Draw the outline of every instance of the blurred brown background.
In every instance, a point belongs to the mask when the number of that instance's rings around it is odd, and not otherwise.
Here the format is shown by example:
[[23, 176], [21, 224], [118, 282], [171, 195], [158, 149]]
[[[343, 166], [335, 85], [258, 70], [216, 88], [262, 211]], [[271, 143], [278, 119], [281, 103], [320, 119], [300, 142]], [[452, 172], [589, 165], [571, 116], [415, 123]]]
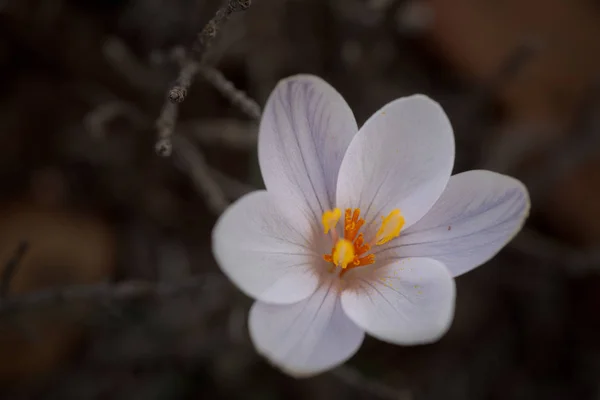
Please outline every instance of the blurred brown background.
[[[197, 0], [0, 0], [0, 375], [0, 399], [332, 399], [600, 399], [600, 3], [592, 0], [255, 0], [247, 10], [233, 13], [204, 56], [207, 67], [199, 72], [179, 110], [171, 157], [156, 155], [157, 123], [169, 90], [194, 39], [224, 2]], [[456, 171], [484, 168], [517, 176], [530, 187], [533, 213], [523, 233], [492, 261], [458, 280], [457, 315], [451, 331], [438, 344], [410, 348], [392, 347], [370, 339], [345, 367], [309, 380], [295, 381], [274, 370], [257, 355], [249, 342], [245, 321], [250, 302], [220, 275], [210, 251], [210, 230], [225, 203], [261, 185], [255, 153], [258, 109], [279, 79], [298, 72], [320, 74], [345, 96], [361, 123], [388, 100], [417, 92], [426, 93], [444, 105], [454, 125], [457, 143]]]

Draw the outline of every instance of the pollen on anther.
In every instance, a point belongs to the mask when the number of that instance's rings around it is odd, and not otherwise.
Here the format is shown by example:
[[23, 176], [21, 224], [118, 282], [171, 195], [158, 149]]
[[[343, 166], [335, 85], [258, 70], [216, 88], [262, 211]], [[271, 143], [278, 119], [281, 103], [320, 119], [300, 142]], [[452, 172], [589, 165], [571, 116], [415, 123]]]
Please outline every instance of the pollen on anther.
[[324, 229], [324, 233], [328, 235], [329, 231], [335, 229], [338, 222], [341, 217], [341, 211], [338, 207], [334, 209], [325, 211], [322, 216], [322, 222]]
[[405, 220], [401, 213], [399, 209], [393, 209], [387, 217], [382, 217], [382, 221], [381, 226], [376, 235], [376, 244], [380, 245], [384, 244], [398, 236], [405, 222]]
[[[323, 255], [324, 260], [332, 264], [330, 272], [334, 272], [336, 267], [341, 267], [342, 269], [339, 273], [341, 278], [348, 271], [354, 268], [369, 265], [375, 263], [375, 254], [366, 254], [370, 251], [374, 241], [365, 242], [365, 233], [359, 233], [366, 221], [360, 217], [361, 210], [357, 208], [347, 208], [344, 212], [344, 218], [343, 235], [339, 237], [334, 233], [334, 237], [335, 243], [330, 254]], [[341, 215], [341, 211], [336, 209], [324, 212], [322, 220], [326, 235], [330, 229], [334, 229]]]

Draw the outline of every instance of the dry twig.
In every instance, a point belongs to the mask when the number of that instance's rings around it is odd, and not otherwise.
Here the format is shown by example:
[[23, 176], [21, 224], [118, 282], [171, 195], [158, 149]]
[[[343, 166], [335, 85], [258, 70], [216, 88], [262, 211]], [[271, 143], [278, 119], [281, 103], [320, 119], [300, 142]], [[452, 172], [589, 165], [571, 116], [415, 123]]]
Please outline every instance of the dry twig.
[[216, 169], [209, 167], [209, 170], [213, 178], [219, 185], [222, 189], [225, 195], [231, 200], [235, 200], [253, 191], [258, 189], [248, 184], [243, 183], [227, 175]]
[[2, 274], [0, 278], [0, 298], [5, 299], [9, 291], [11, 282], [21, 261], [23, 257], [26, 253], [28, 249], [28, 242], [22, 241], [18, 246], [13, 255], [8, 261], [4, 267]]
[[103, 103], [87, 114], [84, 120], [84, 123], [87, 129], [95, 139], [105, 138], [108, 130], [107, 127], [115, 120], [120, 117], [126, 118], [137, 128], [143, 127], [145, 122], [143, 116], [137, 108], [126, 102], [120, 101], [115, 101], [111, 102]]
[[178, 136], [175, 142], [176, 150], [181, 157], [185, 171], [190, 174], [200, 194], [206, 199], [208, 207], [218, 216], [226, 209], [229, 204], [226, 196], [221, 188], [211, 175], [209, 167], [205, 160], [204, 155], [197, 149], [183, 136]]
[[177, 104], [184, 101], [192, 81], [200, 66], [204, 62], [208, 49], [217, 35], [219, 30], [228, 19], [233, 12], [245, 10], [251, 5], [251, 0], [226, 0], [225, 4], [218, 10], [216, 14], [206, 25], [198, 35], [196, 40], [192, 46], [191, 51], [187, 56], [183, 64], [176, 82], [169, 92], [169, 99]]
[[159, 155], [166, 156], [170, 155], [172, 151], [172, 146], [170, 139], [173, 134], [176, 123], [177, 115], [177, 104], [184, 101], [193, 80], [205, 58], [207, 50], [218, 33], [219, 29], [223, 26], [233, 12], [247, 9], [251, 4], [250, 0], [227, 0], [223, 6], [219, 8], [216, 14], [206, 25], [198, 35], [197, 39], [193, 45], [191, 50], [182, 62], [178, 78], [168, 94], [168, 100], [164, 106], [158, 119], [156, 125], [158, 132], [158, 140], [156, 146], [156, 150]]
[[261, 115], [261, 109], [258, 103], [244, 92], [238, 89], [218, 70], [214, 68], [206, 66], [202, 66], [199, 70], [200, 74], [209, 82], [214, 85], [216, 89], [234, 105], [238, 107], [242, 111], [253, 119], [259, 122]]
[[256, 123], [226, 119], [210, 119], [212, 120], [188, 121], [178, 124], [177, 131], [205, 145], [223, 145], [230, 149], [251, 150], [255, 150], [257, 145], [257, 130]]
[[174, 296], [181, 295], [185, 293], [201, 291], [209, 287], [213, 289], [221, 288], [225, 285], [225, 281], [220, 275], [206, 274], [191, 277], [175, 282], [156, 282], [128, 281], [114, 284], [106, 283], [87, 285], [75, 285], [62, 288], [57, 288], [42, 290], [11, 297], [0, 302], [0, 314], [27, 310], [49, 306], [67, 304], [75, 302], [99, 302], [104, 303], [116, 301], [122, 301], [143, 298]]
[[526, 228], [510, 243], [510, 247], [525, 255], [550, 264], [559, 266], [568, 272], [575, 275], [593, 272], [597, 272], [600, 267], [600, 250], [582, 250], [570, 247], [531, 229]]

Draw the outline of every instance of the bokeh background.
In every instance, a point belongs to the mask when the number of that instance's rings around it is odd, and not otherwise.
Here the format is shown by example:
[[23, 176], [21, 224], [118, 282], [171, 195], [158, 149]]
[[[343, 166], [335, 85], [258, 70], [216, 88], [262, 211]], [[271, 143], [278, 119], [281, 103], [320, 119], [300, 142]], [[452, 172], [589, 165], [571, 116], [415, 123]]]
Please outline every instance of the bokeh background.
[[[589, 0], [256, 0], [246, 11], [233, 12], [203, 56], [203, 64], [176, 116], [166, 97], [187, 57], [199, 54], [193, 41], [224, 2], [203, 0], [0, 0], [0, 399], [334, 399], [600, 399], [600, 2]], [[297, 381], [282, 375], [257, 356], [249, 341], [245, 322], [250, 302], [220, 274], [210, 251], [210, 230], [225, 204], [262, 185], [256, 159], [257, 115], [277, 80], [298, 72], [318, 74], [333, 84], [349, 102], [360, 124], [387, 101], [420, 91], [442, 103], [455, 127], [457, 153], [455, 172], [483, 168], [513, 175], [526, 182], [532, 195], [532, 214], [523, 232], [492, 261], [459, 279], [456, 317], [450, 332], [437, 344], [408, 348], [389, 346], [370, 339], [346, 366], [312, 379]], [[170, 157], [158, 156], [154, 146], [162, 131], [161, 114], [170, 114], [174, 150]]]

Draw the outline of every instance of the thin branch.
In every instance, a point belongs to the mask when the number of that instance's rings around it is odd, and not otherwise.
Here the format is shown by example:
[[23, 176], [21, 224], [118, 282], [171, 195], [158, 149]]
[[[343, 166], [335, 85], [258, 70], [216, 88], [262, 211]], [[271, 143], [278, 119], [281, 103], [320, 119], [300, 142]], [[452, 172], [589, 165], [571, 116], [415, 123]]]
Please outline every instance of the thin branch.
[[188, 121], [178, 124], [177, 133], [192, 138], [205, 145], [221, 145], [233, 149], [247, 150], [252, 149], [256, 149], [258, 136], [256, 124], [252, 122], [240, 121], [229, 119], [212, 119], [210, 120]]
[[[216, 143], [221, 143], [233, 148], [247, 149], [251, 147], [255, 148], [257, 138], [256, 125], [250, 122], [230, 120], [214, 120], [205, 122], [187, 122], [178, 126], [178, 133], [180, 130], [183, 136], [192, 136], [205, 144]], [[86, 118], [86, 124], [90, 130], [102, 138], [106, 127], [112, 123], [113, 119], [120, 116], [130, 119], [135, 128], [143, 129], [150, 126], [150, 118], [132, 104], [120, 101], [116, 101], [99, 105], [96, 109], [92, 110]], [[202, 168], [206, 167], [213, 181], [218, 184], [227, 199], [234, 200], [256, 189], [252, 186], [242, 182], [223, 173], [203, 162], [198, 163], [199, 156], [201, 161], [205, 159], [201, 156], [195, 155], [190, 158], [189, 165]], [[157, 151], [168, 153], [172, 151], [171, 139], [157, 142]], [[193, 149], [192, 145], [184, 139], [187, 145]], [[191, 170], [184, 171], [193, 175]], [[209, 132], [213, 129], [215, 134]]]
[[8, 261], [5, 266], [0, 277], [0, 298], [5, 299], [7, 296], [12, 280], [21, 261], [27, 251], [29, 246], [26, 241], [21, 241], [12, 257]]
[[129, 103], [121, 101], [116, 101], [112, 102], [108, 102], [100, 105], [87, 114], [84, 119], [84, 123], [87, 129], [95, 139], [106, 138], [109, 125], [116, 119], [119, 117], [126, 117], [137, 128], [143, 127], [145, 122], [143, 117], [139, 111]]
[[481, 161], [481, 168], [505, 174], [518, 174], [517, 167], [531, 154], [535, 151], [547, 148], [551, 144], [552, 140], [547, 133], [549, 128], [543, 125], [525, 124], [504, 126], [500, 132], [494, 136], [494, 138], [487, 143], [487, 147], [484, 151], [485, 155]]
[[176, 152], [180, 155], [184, 165], [185, 171], [190, 174], [198, 190], [206, 200], [208, 206], [215, 214], [220, 215], [226, 209], [229, 204], [226, 196], [218, 183], [214, 180], [203, 154], [197, 149], [183, 136], [178, 136], [175, 142]]
[[173, 134], [178, 113], [178, 108], [176, 104], [167, 101], [164, 105], [160, 115], [156, 122], [156, 127], [158, 139], [155, 145], [155, 149], [158, 155], [166, 157], [170, 156], [172, 153], [172, 145], [171, 138]]
[[231, 200], [235, 200], [249, 193], [258, 190], [255, 187], [244, 183], [227, 175], [220, 171], [214, 168], [209, 166], [209, 170], [212, 176], [222, 189], [225, 195]]
[[214, 68], [206, 66], [202, 66], [199, 70], [200, 74], [209, 82], [225, 97], [234, 105], [238, 107], [246, 114], [256, 121], [260, 121], [261, 113], [261, 109], [258, 103], [253, 99], [248, 96], [245, 92], [238, 89], [218, 70]]
[[168, 94], [168, 99], [161, 112], [156, 124], [158, 132], [158, 138], [156, 146], [157, 153], [162, 156], [169, 156], [172, 151], [171, 137], [173, 135], [177, 117], [177, 104], [183, 102], [194, 78], [205, 58], [208, 49], [221, 28], [233, 12], [245, 10], [250, 6], [251, 0], [228, 0], [219, 9], [213, 18], [207, 23], [198, 36], [191, 49], [182, 62], [178, 78]]
[[197, 36], [196, 40], [192, 46], [191, 51], [186, 57], [177, 80], [175, 84], [169, 92], [169, 98], [172, 102], [179, 103], [184, 101], [192, 81], [200, 66], [204, 61], [209, 47], [221, 28], [225, 23], [233, 12], [245, 10], [251, 6], [251, 0], [227, 0], [219, 9], [216, 14], [205, 26]]
[[164, 85], [168, 84], [167, 77], [160, 71], [149, 68], [132, 52], [124, 41], [117, 37], [109, 37], [105, 42], [102, 50], [106, 59], [114, 69], [127, 79], [128, 83], [144, 93], [148, 95], [158, 94], [164, 90]]
[[600, 250], [596, 249], [586, 250], [573, 248], [533, 230], [525, 227], [521, 232], [508, 246], [513, 249], [524, 255], [559, 266], [570, 273], [577, 275], [592, 272], [598, 272], [600, 269]]
[[164, 297], [181, 295], [187, 292], [200, 291], [209, 287], [214, 289], [218, 285], [220, 289], [225, 281], [221, 276], [210, 274], [189, 277], [183, 280], [175, 282], [158, 282], [128, 281], [114, 284], [106, 283], [87, 285], [75, 285], [62, 288], [57, 288], [42, 290], [11, 297], [0, 301], [0, 314], [33, 309], [43, 307], [78, 302], [103, 302], [123, 301], [141, 298]]

